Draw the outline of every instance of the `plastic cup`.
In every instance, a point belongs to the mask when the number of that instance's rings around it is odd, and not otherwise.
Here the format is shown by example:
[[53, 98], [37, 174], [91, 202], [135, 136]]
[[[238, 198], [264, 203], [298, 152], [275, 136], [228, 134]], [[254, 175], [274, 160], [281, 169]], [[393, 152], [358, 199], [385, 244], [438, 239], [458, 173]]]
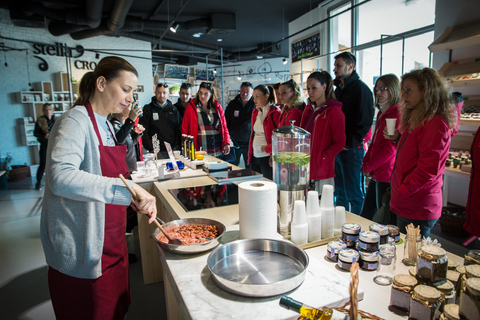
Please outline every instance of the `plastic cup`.
[[396, 118], [388, 118], [386, 119], [387, 131], [388, 135], [394, 135], [395, 130]]

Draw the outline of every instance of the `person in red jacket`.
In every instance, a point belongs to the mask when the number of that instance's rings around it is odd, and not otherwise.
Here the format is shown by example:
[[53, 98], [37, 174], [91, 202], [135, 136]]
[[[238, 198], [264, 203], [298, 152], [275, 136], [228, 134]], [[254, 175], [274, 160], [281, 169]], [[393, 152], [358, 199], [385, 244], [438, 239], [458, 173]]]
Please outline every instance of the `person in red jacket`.
[[315, 190], [321, 195], [324, 184], [334, 185], [334, 175], [335, 158], [338, 153], [344, 148], [346, 139], [345, 128], [345, 117], [341, 109], [342, 103], [335, 100], [335, 95], [333, 91], [333, 81], [330, 75], [327, 71], [311, 73], [307, 80], [307, 89], [310, 101], [303, 112], [300, 126], [304, 129], [311, 133], [311, 144], [310, 179], [315, 182]]
[[217, 100], [211, 83], [203, 82], [199, 85], [199, 89], [195, 99], [190, 102], [186, 109], [183, 117], [181, 135], [185, 134], [193, 136], [195, 144], [195, 150], [200, 150], [200, 148], [208, 154], [218, 158], [222, 157], [222, 151], [226, 156], [230, 151], [230, 138], [223, 110], [221, 106]]
[[464, 225], [465, 230], [476, 237], [480, 237], [480, 127], [476, 133], [473, 141], [471, 146], [471, 150], [472, 168], [470, 174], [470, 180], [469, 189], [466, 207], [466, 221]]
[[451, 131], [456, 125], [456, 116], [448, 86], [436, 71], [430, 68], [425, 68], [420, 70], [414, 70], [402, 76], [401, 84], [403, 105], [401, 124], [402, 136], [398, 130], [391, 136], [384, 130], [384, 137], [398, 142], [396, 161], [391, 181], [391, 196], [390, 209], [396, 216], [397, 225], [402, 233], [406, 231], [405, 227], [409, 224], [419, 225], [423, 237], [429, 237], [430, 231], [441, 215], [442, 207], [442, 175], [444, 171], [450, 145]]
[[281, 114], [280, 108], [274, 105], [275, 99], [275, 95], [273, 87], [264, 85], [259, 85], [254, 88], [253, 95], [256, 108], [253, 110], [251, 122], [251, 132], [249, 145], [248, 162], [252, 170], [262, 173], [265, 178], [273, 180], [272, 161], [271, 157], [272, 153], [272, 131], [278, 127], [278, 122]]
[[392, 74], [387, 74], [378, 78], [374, 86], [375, 107], [379, 109], [372, 141], [364, 158], [361, 170], [364, 176], [370, 179], [360, 216], [371, 220], [376, 212], [382, 207], [382, 196], [390, 185], [390, 180], [394, 165], [397, 145], [390, 140], [384, 138], [383, 133], [386, 126], [386, 119], [396, 119], [395, 125], [398, 130], [400, 127], [400, 83], [396, 75]]
[[295, 121], [294, 125], [299, 126], [301, 120], [302, 112], [305, 107], [301, 90], [300, 86], [292, 79], [288, 81], [281, 84], [279, 88], [281, 100], [281, 102], [283, 105], [279, 122], [279, 127], [286, 126], [290, 126], [292, 120]]

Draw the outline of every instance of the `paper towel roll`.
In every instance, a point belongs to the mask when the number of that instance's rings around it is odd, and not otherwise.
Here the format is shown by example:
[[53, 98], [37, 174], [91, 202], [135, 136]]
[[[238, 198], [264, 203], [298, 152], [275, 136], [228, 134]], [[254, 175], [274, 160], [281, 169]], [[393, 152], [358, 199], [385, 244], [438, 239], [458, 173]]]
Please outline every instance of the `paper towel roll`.
[[342, 230], [342, 225], [347, 222], [346, 221], [345, 207], [341, 206], [337, 206], [336, 208], [335, 206], [335, 211], [334, 230], [334, 235], [340, 235]]
[[276, 238], [277, 234], [277, 185], [273, 182], [261, 180], [253, 180], [240, 183], [238, 186], [239, 206], [239, 220], [240, 238], [244, 239], [265, 238]]

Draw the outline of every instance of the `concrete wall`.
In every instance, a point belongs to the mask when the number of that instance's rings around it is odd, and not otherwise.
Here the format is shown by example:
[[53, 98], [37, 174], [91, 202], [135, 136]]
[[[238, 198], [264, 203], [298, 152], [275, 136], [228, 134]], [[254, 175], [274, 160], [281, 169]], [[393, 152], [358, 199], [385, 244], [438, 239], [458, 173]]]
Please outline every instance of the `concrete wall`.
[[[127, 54], [136, 57], [125, 57], [139, 72], [139, 85], [143, 85], [145, 92], [139, 94], [139, 100], [141, 104], [147, 103], [153, 94], [153, 81], [150, 43], [121, 37], [117, 38], [104, 36], [97, 37], [80, 41], [73, 40], [69, 35], [57, 37], [53, 36], [45, 29], [23, 28], [14, 26], [11, 22], [8, 11], [0, 9], [0, 42], [7, 47], [18, 49], [24, 51], [10, 51], [0, 54], [0, 146], [1, 157], [5, 157], [8, 151], [13, 157], [13, 164], [36, 164], [38, 151], [36, 146], [23, 146], [20, 137], [21, 130], [18, 124], [18, 119], [28, 116], [33, 116], [31, 104], [18, 103], [16, 94], [20, 91], [29, 91], [29, 83], [44, 81], [54, 81], [54, 74], [67, 71], [65, 57], [54, 56], [38, 54], [34, 54], [32, 44], [24, 41], [30, 41], [54, 45], [56, 43], [65, 43], [71, 47], [80, 45], [87, 49], [102, 49], [106, 52], [110, 49], [130, 49], [147, 50], [135, 52], [112, 51], [112, 54], [100, 54], [100, 59], [95, 58], [95, 53], [87, 52], [77, 60], [92, 62], [98, 62], [103, 56], [118, 54]], [[72, 78], [79, 80], [89, 70], [79, 69], [72, 65]], [[33, 56], [39, 56], [47, 62], [49, 67], [47, 71], [40, 71], [38, 66], [41, 61]], [[16, 39], [21, 41], [8, 40], [4, 38]]]

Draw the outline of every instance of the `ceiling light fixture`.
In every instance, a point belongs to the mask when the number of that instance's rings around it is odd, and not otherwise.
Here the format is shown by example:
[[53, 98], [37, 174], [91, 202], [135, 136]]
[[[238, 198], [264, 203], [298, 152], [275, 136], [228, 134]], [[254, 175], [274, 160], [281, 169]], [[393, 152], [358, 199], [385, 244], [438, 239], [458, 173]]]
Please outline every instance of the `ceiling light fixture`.
[[284, 57], [283, 62], [284, 65], [288, 63], [288, 62], [286, 58], [285, 59]]
[[175, 24], [174, 22], [170, 28], [170, 31], [174, 33], [176, 33], [178, 28], [179, 28], [179, 24], [177, 23]]
[[219, 39], [218, 37], [217, 42], [222, 42], [224, 40], [220, 38]]
[[239, 70], [238, 73], [237, 80], [241, 80], [241, 74]]
[[202, 34], [203, 36], [203, 33], [194, 33], [192, 36], [196, 38], [200, 38]]
[[215, 68], [213, 71], [214, 75], [215, 74], [217, 73], [217, 69]]
[[263, 56], [259, 54], [255, 57], [258, 59], [263, 59]]

